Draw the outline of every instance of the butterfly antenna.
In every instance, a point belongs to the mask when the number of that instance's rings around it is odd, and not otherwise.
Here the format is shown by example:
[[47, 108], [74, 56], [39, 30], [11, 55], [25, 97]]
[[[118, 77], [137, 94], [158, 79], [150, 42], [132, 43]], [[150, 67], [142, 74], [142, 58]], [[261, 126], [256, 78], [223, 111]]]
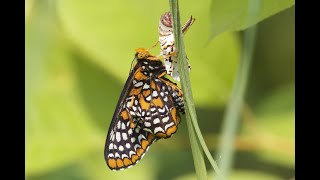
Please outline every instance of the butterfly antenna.
[[136, 58], [135, 56], [131, 63], [131, 64], [129, 73], [129, 75], [132, 70], [133, 63]]

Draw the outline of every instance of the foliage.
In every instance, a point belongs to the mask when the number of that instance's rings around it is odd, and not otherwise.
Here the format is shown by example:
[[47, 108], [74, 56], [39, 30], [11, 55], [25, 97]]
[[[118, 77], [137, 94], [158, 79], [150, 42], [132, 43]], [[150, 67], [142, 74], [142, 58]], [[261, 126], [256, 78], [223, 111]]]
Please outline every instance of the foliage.
[[[152, 146], [142, 161], [134, 167], [121, 172], [111, 172], [104, 162], [103, 153], [104, 143], [109, 124], [124, 82], [127, 78], [135, 47], [151, 47], [158, 39], [157, 29], [160, 15], [169, 9], [168, 3], [161, 1], [127, 1], [125, 7], [122, 2], [113, 0], [107, 1], [97, 0], [88, 2], [83, 0], [73, 1], [26, 1], [26, 63], [26, 175], [27, 179], [127, 179], [131, 177], [138, 179], [184, 179], [195, 175], [185, 118], [183, 119], [178, 131], [172, 138], [159, 141]], [[257, 50], [249, 83], [248, 106], [243, 115], [240, 129], [241, 133], [236, 137], [236, 154], [234, 170], [230, 176], [237, 178], [271, 177], [286, 179], [294, 177], [294, 79], [293, 72], [294, 48], [291, 49], [293, 36], [292, 15], [294, 11], [290, 9], [274, 17], [258, 28], [265, 34], [258, 34]], [[186, 51], [191, 65], [190, 79], [200, 127], [211, 153], [215, 154], [224, 109], [229, 98], [241, 52], [240, 35], [236, 32], [219, 33], [236, 29], [213, 27], [220, 30], [213, 40], [207, 43], [212, 34], [213, 20], [224, 17], [208, 7], [215, 4], [215, 9], [221, 9], [226, 4], [205, 0], [200, 3], [195, 1], [180, 2], [181, 22], [186, 21], [191, 14], [197, 19], [184, 38]], [[255, 22], [260, 21], [294, 4], [291, 0], [289, 4], [266, 9], [268, 12]], [[274, 46], [279, 43], [285, 51], [272, 52]], [[158, 46], [152, 50], [153, 54], [159, 54]], [[286, 39], [274, 38], [276, 32]], [[241, 1], [232, 1], [226, 5], [237, 4]]]

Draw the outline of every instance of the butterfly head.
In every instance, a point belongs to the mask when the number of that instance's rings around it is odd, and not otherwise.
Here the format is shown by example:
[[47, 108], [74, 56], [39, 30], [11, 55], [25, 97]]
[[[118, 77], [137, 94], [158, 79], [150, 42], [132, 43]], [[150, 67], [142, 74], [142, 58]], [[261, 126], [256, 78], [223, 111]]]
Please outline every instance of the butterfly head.
[[150, 54], [150, 53], [147, 49], [143, 48], [137, 48], [135, 50], [136, 52], [135, 56], [137, 59], [138, 60], [149, 60], [158, 61], [161, 59], [158, 57]]

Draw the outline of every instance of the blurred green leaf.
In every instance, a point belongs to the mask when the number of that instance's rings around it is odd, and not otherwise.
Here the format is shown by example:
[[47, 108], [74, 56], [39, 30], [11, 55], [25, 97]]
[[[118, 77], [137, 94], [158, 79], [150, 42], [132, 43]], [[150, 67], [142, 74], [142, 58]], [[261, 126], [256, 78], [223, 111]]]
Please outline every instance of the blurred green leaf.
[[295, 153], [295, 143], [294, 139], [295, 135], [295, 128], [294, 91], [294, 84], [289, 84], [278, 88], [271, 92], [267, 93], [265, 97], [260, 100], [260, 103], [254, 106], [253, 110], [254, 112], [254, 119], [248, 119], [248, 121], [245, 121], [247, 125], [245, 129], [252, 133], [247, 136], [255, 137], [260, 147], [257, 155], [262, 158], [266, 161], [271, 162], [289, 167], [294, 167], [295, 159], [294, 157]]
[[[220, 106], [226, 103], [229, 98], [231, 91], [233, 79], [235, 75], [235, 69], [238, 64], [240, 53], [240, 43], [237, 35], [233, 33], [227, 33], [218, 37], [212, 42], [205, 47], [203, 47], [201, 42], [205, 42], [207, 37], [198, 37], [198, 45], [200, 44], [200, 46], [195, 46], [192, 50], [186, 51], [189, 59], [190, 64], [192, 69], [190, 73], [190, 78], [193, 89], [193, 93], [196, 105], [210, 106], [212, 107], [216, 106]], [[186, 46], [189, 47], [190, 45], [186, 43]], [[202, 33], [200, 32], [194, 32], [197, 33]], [[199, 29], [195, 29], [195, 31]], [[191, 29], [190, 32], [191, 35]]]
[[253, 17], [249, 12], [249, 0], [232, 0], [227, 2], [222, 0], [212, 0], [210, 13], [211, 21], [211, 38], [215, 37], [221, 33], [228, 31], [234, 31], [243, 30], [281, 11], [294, 5], [296, 1], [292, 0], [260, 0], [261, 8], [258, 16]]
[[[258, 171], [253, 171], [239, 170], [235, 170], [237, 171], [233, 171], [230, 177], [230, 180], [272, 180], [279, 180], [282, 179], [278, 177], [273, 175], [269, 174], [262, 173]], [[192, 180], [196, 179], [196, 175], [194, 174], [186, 174], [188, 175], [184, 175], [177, 178], [174, 179], [176, 180]], [[208, 179], [213, 176], [213, 172], [210, 172], [208, 175], [209, 178]]]
[[294, 137], [294, 122], [295, 118], [294, 114], [295, 110], [294, 88], [294, 84], [290, 84], [281, 87], [267, 94], [265, 98], [262, 98], [259, 104], [255, 106], [255, 110], [257, 118], [257, 124], [261, 127], [266, 131], [279, 136], [284, 137], [290, 138]]
[[49, 21], [51, 12], [46, 10], [44, 4], [41, 4], [34, 16], [26, 25], [26, 108], [26, 172], [27, 176], [38, 173], [42, 173], [49, 170], [62, 166], [67, 163], [92, 150], [95, 146], [89, 146], [96, 144], [97, 139], [99, 139], [94, 126], [90, 122], [86, 110], [84, 109], [74, 86], [74, 75], [69, 63], [69, 59], [63, 39], [59, 36], [59, 32], [53, 21]]
[[100, 180], [110, 179], [115, 180], [132, 179], [147, 180], [151, 179], [155, 179], [156, 173], [156, 169], [154, 165], [156, 162], [150, 156], [146, 156], [143, 163], [139, 163], [133, 168], [126, 169], [125, 171], [111, 171], [106, 165], [100, 150], [98, 151], [93, 151], [82, 156], [72, 162], [67, 163], [60, 167], [44, 173], [32, 176], [27, 179], [38, 180], [44, 180], [42, 179], [51, 180], [72, 179], [81, 180], [85, 180], [89, 179]]

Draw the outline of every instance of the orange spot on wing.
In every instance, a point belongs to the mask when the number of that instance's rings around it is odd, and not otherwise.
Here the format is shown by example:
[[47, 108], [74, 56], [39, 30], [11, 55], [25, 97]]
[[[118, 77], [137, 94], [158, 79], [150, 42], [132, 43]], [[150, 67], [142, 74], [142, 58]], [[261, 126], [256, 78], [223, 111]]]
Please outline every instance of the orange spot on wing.
[[151, 81], [151, 87], [152, 89], [156, 89], [156, 85], [154, 81]]
[[139, 100], [140, 102], [141, 108], [145, 110], [148, 110], [150, 106], [150, 103], [148, 103], [145, 101], [143, 96], [141, 96]]
[[162, 138], [166, 138], [167, 136], [165, 133], [159, 132], [155, 134], [157, 135], [155, 136]]
[[135, 124], [133, 121], [132, 117], [130, 120], [130, 128], [133, 129], [134, 129], [136, 125]]
[[137, 155], [140, 156], [143, 154], [144, 150], [142, 148], [138, 148], [137, 151]]
[[143, 95], [144, 97], [148, 97], [150, 94], [150, 90], [145, 90], [144, 92], [143, 90]]
[[137, 160], [138, 160], [139, 156], [135, 155], [132, 155], [131, 159], [134, 164]]
[[166, 134], [168, 135], [166, 136], [170, 136], [169, 137], [176, 132], [177, 128], [177, 126], [173, 125], [175, 126], [173, 126], [168, 129], [167, 130]]
[[143, 147], [141, 148], [146, 149], [149, 143], [147, 140], [142, 140], [142, 144], [141, 142], [142, 146]]
[[148, 77], [144, 75], [141, 71], [143, 69], [139, 68], [136, 73], [134, 77], [136, 77], [134, 78], [138, 80], [139, 81], [144, 80]]
[[130, 91], [129, 96], [136, 95], [140, 94], [142, 87], [138, 88], [137, 89], [135, 88], [134, 88]]
[[110, 168], [115, 169], [117, 167], [116, 160], [114, 159], [109, 159], [107, 162]]
[[126, 158], [124, 158], [124, 162], [123, 160], [125, 166], [128, 166], [132, 164], [132, 161], [130, 159]]
[[120, 168], [124, 166], [122, 165], [124, 165], [122, 160], [121, 159], [117, 159], [117, 166]]
[[156, 137], [154, 135], [150, 133], [148, 136], [148, 141], [150, 142]]
[[129, 114], [128, 116], [127, 110], [126, 112], [125, 110], [121, 112], [121, 115], [124, 120], [130, 119], [129, 118]]
[[176, 124], [180, 123], [178, 122], [177, 121], [177, 113], [176, 108], [173, 108], [171, 111], [171, 115], [173, 119], [173, 120], [175, 123]]
[[162, 99], [161, 101], [160, 97], [159, 97], [155, 99], [153, 99], [152, 103], [156, 106], [158, 106], [162, 108], [163, 106]]

